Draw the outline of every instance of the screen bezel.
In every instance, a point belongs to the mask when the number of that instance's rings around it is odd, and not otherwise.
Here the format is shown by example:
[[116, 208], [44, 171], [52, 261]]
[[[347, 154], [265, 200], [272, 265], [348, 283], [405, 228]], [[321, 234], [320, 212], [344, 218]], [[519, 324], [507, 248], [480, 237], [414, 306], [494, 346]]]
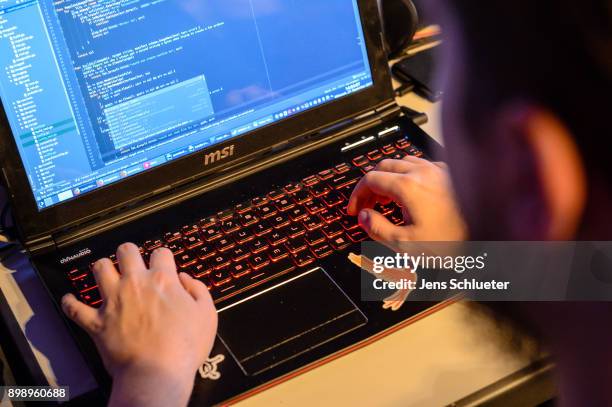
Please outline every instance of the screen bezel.
[[[27, 241], [40, 238], [94, 219], [121, 208], [135, 204], [144, 198], [167, 192], [169, 184], [174, 187], [192, 180], [214, 175], [216, 170], [236, 162], [292, 139], [360, 114], [393, 99], [393, 94], [386, 56], [383, 49], [377, 0], [357, 0], [372, 73], [373, 86], [321, 106], [309, 110], [249, 133], [244, 137], [237, 137], [181, 158], [164, 165], [130, 177], [124, 180], [93, 191], [72, 200], [39, 211], [3, 107], [0, 100], [0, 139], [2, 143], [3, 171], [14, 208], [15, 217], [23, 238]], [[230, 159], [207, 166], [203, 165], [205, 154], [234, 144], [235, 155]]]

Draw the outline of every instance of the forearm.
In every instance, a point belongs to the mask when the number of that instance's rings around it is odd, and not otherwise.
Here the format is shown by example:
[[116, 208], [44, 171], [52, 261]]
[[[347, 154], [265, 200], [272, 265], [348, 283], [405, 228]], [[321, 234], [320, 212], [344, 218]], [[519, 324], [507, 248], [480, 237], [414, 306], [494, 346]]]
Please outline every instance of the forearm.
[[181, 372], [162, 372], [144, 368], [131, 368], [117, 374], [113, 382], [112, 392], [109, 404], [110, 407], [165, 407], [174, 406], [181, 407], [187, 405], [193, 389], [194, 379], [194, 375], [186, 375]]

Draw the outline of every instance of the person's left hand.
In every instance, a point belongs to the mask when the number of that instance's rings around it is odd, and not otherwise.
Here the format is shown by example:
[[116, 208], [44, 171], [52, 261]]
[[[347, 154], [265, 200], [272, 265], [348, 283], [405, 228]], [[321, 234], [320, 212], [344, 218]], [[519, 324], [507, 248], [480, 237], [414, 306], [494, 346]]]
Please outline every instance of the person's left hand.
[[95, 263], [93, 269], [104, 302], [99, 311], [77, 300], [72, 294], [65, 295], [62, 306], [67, 315], [90, 334], [96, 344], [107, 369], [114, 380], [111, 404], [124, 405], [171, 405], [185, 405], [191, 393], [196, 372], [208, 357], [214, 342], [217, 325], [217, 316], [212, 299], [206, 286], [185, 273], [178, 274], [172, 252], [166, 248], [157, 249], [151, 255], [149, 269], [145, 264], [136, 245], [124, 244], [116, 251], [121, 275], [109, 259], [102, 259]]

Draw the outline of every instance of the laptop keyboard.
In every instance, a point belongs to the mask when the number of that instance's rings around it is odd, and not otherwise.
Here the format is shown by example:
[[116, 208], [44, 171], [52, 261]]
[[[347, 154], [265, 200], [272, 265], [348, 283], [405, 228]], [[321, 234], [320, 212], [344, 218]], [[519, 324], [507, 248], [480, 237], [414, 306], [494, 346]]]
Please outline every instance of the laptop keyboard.
[[[356, 184], [365, 173], [374, 169], [378, 162], [386, 158], [400, 159], [407, 155], [423, 156], [422, 152], [408, 141], [402, 139], [313, 175], [222, 211], [214, 215], [169, 231], [162, 236], [151, 237], [141, 242], [140, 250], [146, 263], [151, 252], [160, 247], [167, 247], [174, 253], [178, 270], [186, 272], [205, 283], [215, 301], [219, 302], [300, 268], [304, 268], [336, 252], [343, 252], [351, 245], [365, 240], [368, 236], [359, 226], [355, 217], [347, 215], [346, 206]], [[76, 294], [86, 303], [93, 306], [100, 306], [102, 302], [94, 276], [90, 267], [70, 270], [68, 276]], [[397, 226], [403, 223], [402, 209], [392, 202], [388, 205], [379, 205], [376, 209]], [[109, 258], [117, 265], [115, 254], [109, 254]]]

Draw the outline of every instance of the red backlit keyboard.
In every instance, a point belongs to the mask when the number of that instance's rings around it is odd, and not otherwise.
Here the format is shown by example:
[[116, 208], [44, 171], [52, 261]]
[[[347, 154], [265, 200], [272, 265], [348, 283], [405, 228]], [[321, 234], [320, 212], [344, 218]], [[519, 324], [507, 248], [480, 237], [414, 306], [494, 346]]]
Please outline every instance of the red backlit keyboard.
[[[374, 168], [379, 161], [386, 158], [400, 159], [407, 155], [423, 156], [422, 152], [405, 139], [354, 158], [351, 162], [342, 163], [262, 196], [257, 197], [211, 216], [142, 242], [140, 249], [144, 259], [148, 261], [149, 254], [158, 247], [167, 247], [173, 252], [179, 271], [187, 272], [207, 285], [215, 301], [221, 301], [297, 269], [305, 267], [336, 252], [345, 251], [351, 244], [364, 241], [368, 237], [358, 225], [355, 217], [346, 214], [346, 205], [356, 184], [363, 175]], [[84, 302], [97, 307], [102, 303], [95, 279], [90, 268], [72, 270], [67, 274], [76, 292]], [[402, 209], [393, 203], [388, 205], [379, 205], [376, 209], [397, 226], [403, 223]], [[117, 261], [114, 254], [108, 257], [117, 265]]]

